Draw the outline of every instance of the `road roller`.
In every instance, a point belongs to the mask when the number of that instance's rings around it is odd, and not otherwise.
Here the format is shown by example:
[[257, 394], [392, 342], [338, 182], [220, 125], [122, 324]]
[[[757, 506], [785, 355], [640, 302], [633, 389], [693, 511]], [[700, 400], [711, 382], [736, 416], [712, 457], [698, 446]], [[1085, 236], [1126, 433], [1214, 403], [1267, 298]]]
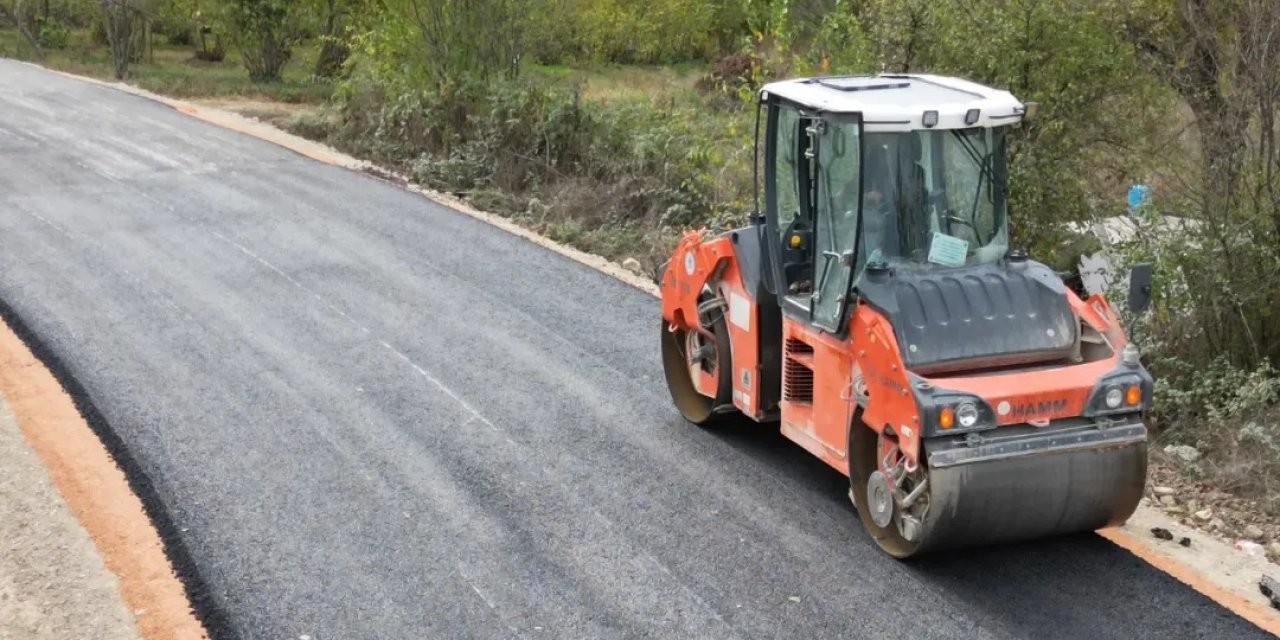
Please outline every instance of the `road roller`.
[[[1120, 524], [1132, 514], [1144, 491], [1148, 435], [1143, 419], [1152, 399], [1153, 382], [1117, 311], [1102, 294], [1076, 293], [1059, 274], [1009, 244], [1008, 132], [1034, 116], [1035, 103], [1024, 104], [1009, 93], [954, 77], [883, 75], [803, 78], [766, 84], [758, 93], [756, 140], [756, 210], [747, 226], [721, 233], [686, 231], [660, 274], [663, 370], [676, 408], [691, 424], [724, 428], [747, 419], [777, 425], [784, 436], [849, 478], [849, 494], [863, 527], [882, 550], [899, 559], [938, 549], [1032, 539]], [[1149, 299], [1150, 269], [1144, 266], [1129, 273], [1128, 309], [1140, 313]]]

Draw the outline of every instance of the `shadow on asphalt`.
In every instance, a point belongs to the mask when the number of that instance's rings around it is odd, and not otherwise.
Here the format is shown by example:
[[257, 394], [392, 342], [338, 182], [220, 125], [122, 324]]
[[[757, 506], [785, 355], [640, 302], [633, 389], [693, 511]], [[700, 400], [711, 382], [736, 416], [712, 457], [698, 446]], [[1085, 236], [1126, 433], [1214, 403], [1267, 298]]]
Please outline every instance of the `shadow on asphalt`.
[[851, 517], [856, 517], [856, 513], [848, 499], [847, 492], [849, 487], [847, 478], [827, 465], [781, 434], [777, 423], [756, 423], [745, 418], [707, 431], [743, 455], [768, 467], [781, 479], [824, 501], [829, 500], [849, 512]]
[[[1219, 637], [1206, 629], [1238, 628], [1241, 637], [1270, 637], [1228, 610], [1096, 534], [1087, 532], [1021, 543], [946, 551], [902, 562], [881, 553], [867, 536], [856, 537], [862, 547], [849, 553], [892, 565], [934, 588], [946, 598], [955, 598], [1000, 634], [1041, 638], [1182, 638]], [[847, 495], [848, 479], [781, 435], [776, 425], [747, 422], [711, 431], [716, 438], [744, 456], [770, 466], [778, 477], [798, 490], [849, 514], [848, 527], [861, 529]], [[1117, 620], [1125, 621], [1123, 628], [1117, 628]]]

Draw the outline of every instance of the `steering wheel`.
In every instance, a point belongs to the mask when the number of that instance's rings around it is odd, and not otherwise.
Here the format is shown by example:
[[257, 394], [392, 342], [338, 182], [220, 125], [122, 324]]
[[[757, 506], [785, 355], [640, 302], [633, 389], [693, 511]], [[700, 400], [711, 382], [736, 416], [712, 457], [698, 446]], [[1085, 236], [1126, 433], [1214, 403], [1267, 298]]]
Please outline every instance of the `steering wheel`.
[[984, 246], [988, 243], [983, 238], [982, 234], [971, 220], [965, 220], [948, 212], [944, 217], [949, 223], [958, 223], [963, 226], [968, 227], [980, 246]]
[[943, 217], [950, 223], [958, 223], [969, 228], [977, 237], [978, 233], [976, 228], [971, 222], [949, 213]]

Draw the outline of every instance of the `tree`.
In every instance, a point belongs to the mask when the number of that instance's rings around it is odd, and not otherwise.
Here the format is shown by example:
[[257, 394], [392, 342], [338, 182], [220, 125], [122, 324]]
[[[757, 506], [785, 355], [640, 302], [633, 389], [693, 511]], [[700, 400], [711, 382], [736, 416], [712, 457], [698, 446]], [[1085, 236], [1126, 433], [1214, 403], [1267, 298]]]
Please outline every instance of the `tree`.
[[315, 14], [323, 18], [319, 36], [321, 47], [313, 73], [318, 77], [331, 78], [337, 76], [351, 53], [354, 39], [361, 29], [367, 27], [371, 20], [376, 5], [374, 0], [315, 0]]
[[135, 0], [101, 0], [100, 5], [111, 56], [113, 72], [116, 79], [123, 80], [128, 76], [129, 64], [135, 59], [136, 27], [143, 18], [142, 12]]
[[290, 0], [233, 0], [229, 7], [230, 19], [241, 56], [251, 79], [256, 82], [267, 82], [278, 81], [284, 67], [292, 57], [292, 47], [301, 38], [297, 23], [300, 9], [297, 3]]
[[10, 1], [0, 2], [0, 10], [15, 26], [18, 31], [31, 47], [38, 58], [43, 58], [44, 53], [38, 39], [24, 19], [22, 0], [14, 0]]
[[1246, 133], [1242, 125], [1249, 102], [1236, 94], [1240, 88], [1239, 66], [1244, 62], [1239, 54], [1240, 40], [1250, 26], [1243, 23], [1246, 17], [1240, 2], [1215, 2], [1208, 0], [1176, 0], [1138, 3], [1135, 13], [1146, 18], [1132, 21], [1130, 30], [1135, 42], [1153, 68], [1162, 75], [1193, 112], [1201, 135], [1203, 206], [1206, 211], [1228, 206], [1239, 174]]
[[1199, 161], [1190, 174], [1173, 182], [1172, 195], [1185, 203], [1197, 222], [1197, 236], [1159, 253], [1166, 270], [1185, 288], [1185, 309], [1200, 337], [1186, 358], [1197, 365], [1222, 356], [1232, 365], [1250, 370], [1267, 360], [1280, 361], [1280, 328], [1273, 319], [1280, 300], [1276, 284], [1280, 279], [1280, 148], [1277, 144], [1276, 110], [1280, 103], [1280, 4], [1270, 0], [1145, 0], [1134, 3], [1127, 31], [1150, 68], [1163, 78], [1191, 112], [1194, 137], [1184, 145]]
[[437, 80], [443, 82], [466, 77], [484, 82], [496, 75], [517, 76], [523, 51], [524, 19], [533, 8], [518, 0], [408, 0], [394, 4], [416, 29], [416, 34], [420, 41], [420, 49]]
[[324, 0], [324, 26], [320, 37], [321, 41], [321, 48], [315, 65], [314, 74], [320, 77], [335, 77], [350, 53], [350, 45], [343, 36], [343, 21], [345, 14], [341, 9], [339, 0]]

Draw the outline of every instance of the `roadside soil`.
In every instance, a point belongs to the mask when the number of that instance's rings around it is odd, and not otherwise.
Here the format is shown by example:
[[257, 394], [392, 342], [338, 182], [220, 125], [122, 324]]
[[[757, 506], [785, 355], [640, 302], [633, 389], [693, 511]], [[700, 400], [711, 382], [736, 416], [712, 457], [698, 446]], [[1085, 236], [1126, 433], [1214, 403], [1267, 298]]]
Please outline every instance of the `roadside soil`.
[[[1280, 519], [1261, 508], [1257, 502], [1217, 489], [1208, 482], [1192, 480], [1181, 470], [1179, 462], [1155, 452], [1150, 463], [1144, 504], [1160, 511], [1183, 525], [1195, 528], [1216, 539], [1232, 545], [1245, 541], [1261, 545], [1267, 557], [1274, 562], [1280, 562]], [[1275, 577], [1280, 578], [1280, 570]]]
[[258, 98], [231, 96], [216, 97], [193, 99], [189, 102], [202, 106], [236, 112], [249, 117], [256, 117], [262, 119], [316, 111], [317, 107], [313, 105], [266, 100]]
[[107, 569], [93, 542], [57, 491], [44, 467], [24, 438], [7, 404], [0, 398], [0, 541], [0, 639], [47, 640], [67, 638], [96, 638], [102, 640], [138, 640], [133, 613], [126, 608], [117, 577]]
[[[1236, 551], [1231, 545], [1202, 531], [1180, 523], [1158, 509], [1142, 504], [1122, 527], [1102, 529], [1098, 534], [1222, 605], [1266, 631], [1280, 638], [1280, 613], [1260, 591], [1259, 582], [1262, 576], [1280, 576], [1280, 568], [1265, 558]], [[1165, 532], [1164, 538], [1153, 535], [1153, 529]]]
[[329, 115], [330, 111], [323, 105], [300, 104], [233, 96], [193, 99], [190, 103], [203, 107], [231, 112], [288, 131], [299, 131], [312, 134], [309, 137], [318, 137], [319, 131], [308, 131], [308, 127], [300, 127], [299, 123], [307, 120], [322, 123]]
[[33, 354], [8, 325], [0, 321], [0, 397], [4, 404], [0, 413], [0, 595], [0, 638], [130, 638], [196, 640], [207, 638], [166, 555], [160, 537], [120, 469], [52, 373]]
[[[1146, 493], [1137, 510], [1122, 527], [1102, 530], [1100, 534], [1231, 609], [1260, 627], [1280, 637], [1280, 609], [1258, 588], [1264, 576], [1280, 581], [1280, 520], [1261, 509], [1258, 502], [1221, 491], [1208, 483], [1191, 479], [1182, 462], [1153, 446], [1149, 462]], [[1256, 545], [1250, 553], [1247, 542]]]

